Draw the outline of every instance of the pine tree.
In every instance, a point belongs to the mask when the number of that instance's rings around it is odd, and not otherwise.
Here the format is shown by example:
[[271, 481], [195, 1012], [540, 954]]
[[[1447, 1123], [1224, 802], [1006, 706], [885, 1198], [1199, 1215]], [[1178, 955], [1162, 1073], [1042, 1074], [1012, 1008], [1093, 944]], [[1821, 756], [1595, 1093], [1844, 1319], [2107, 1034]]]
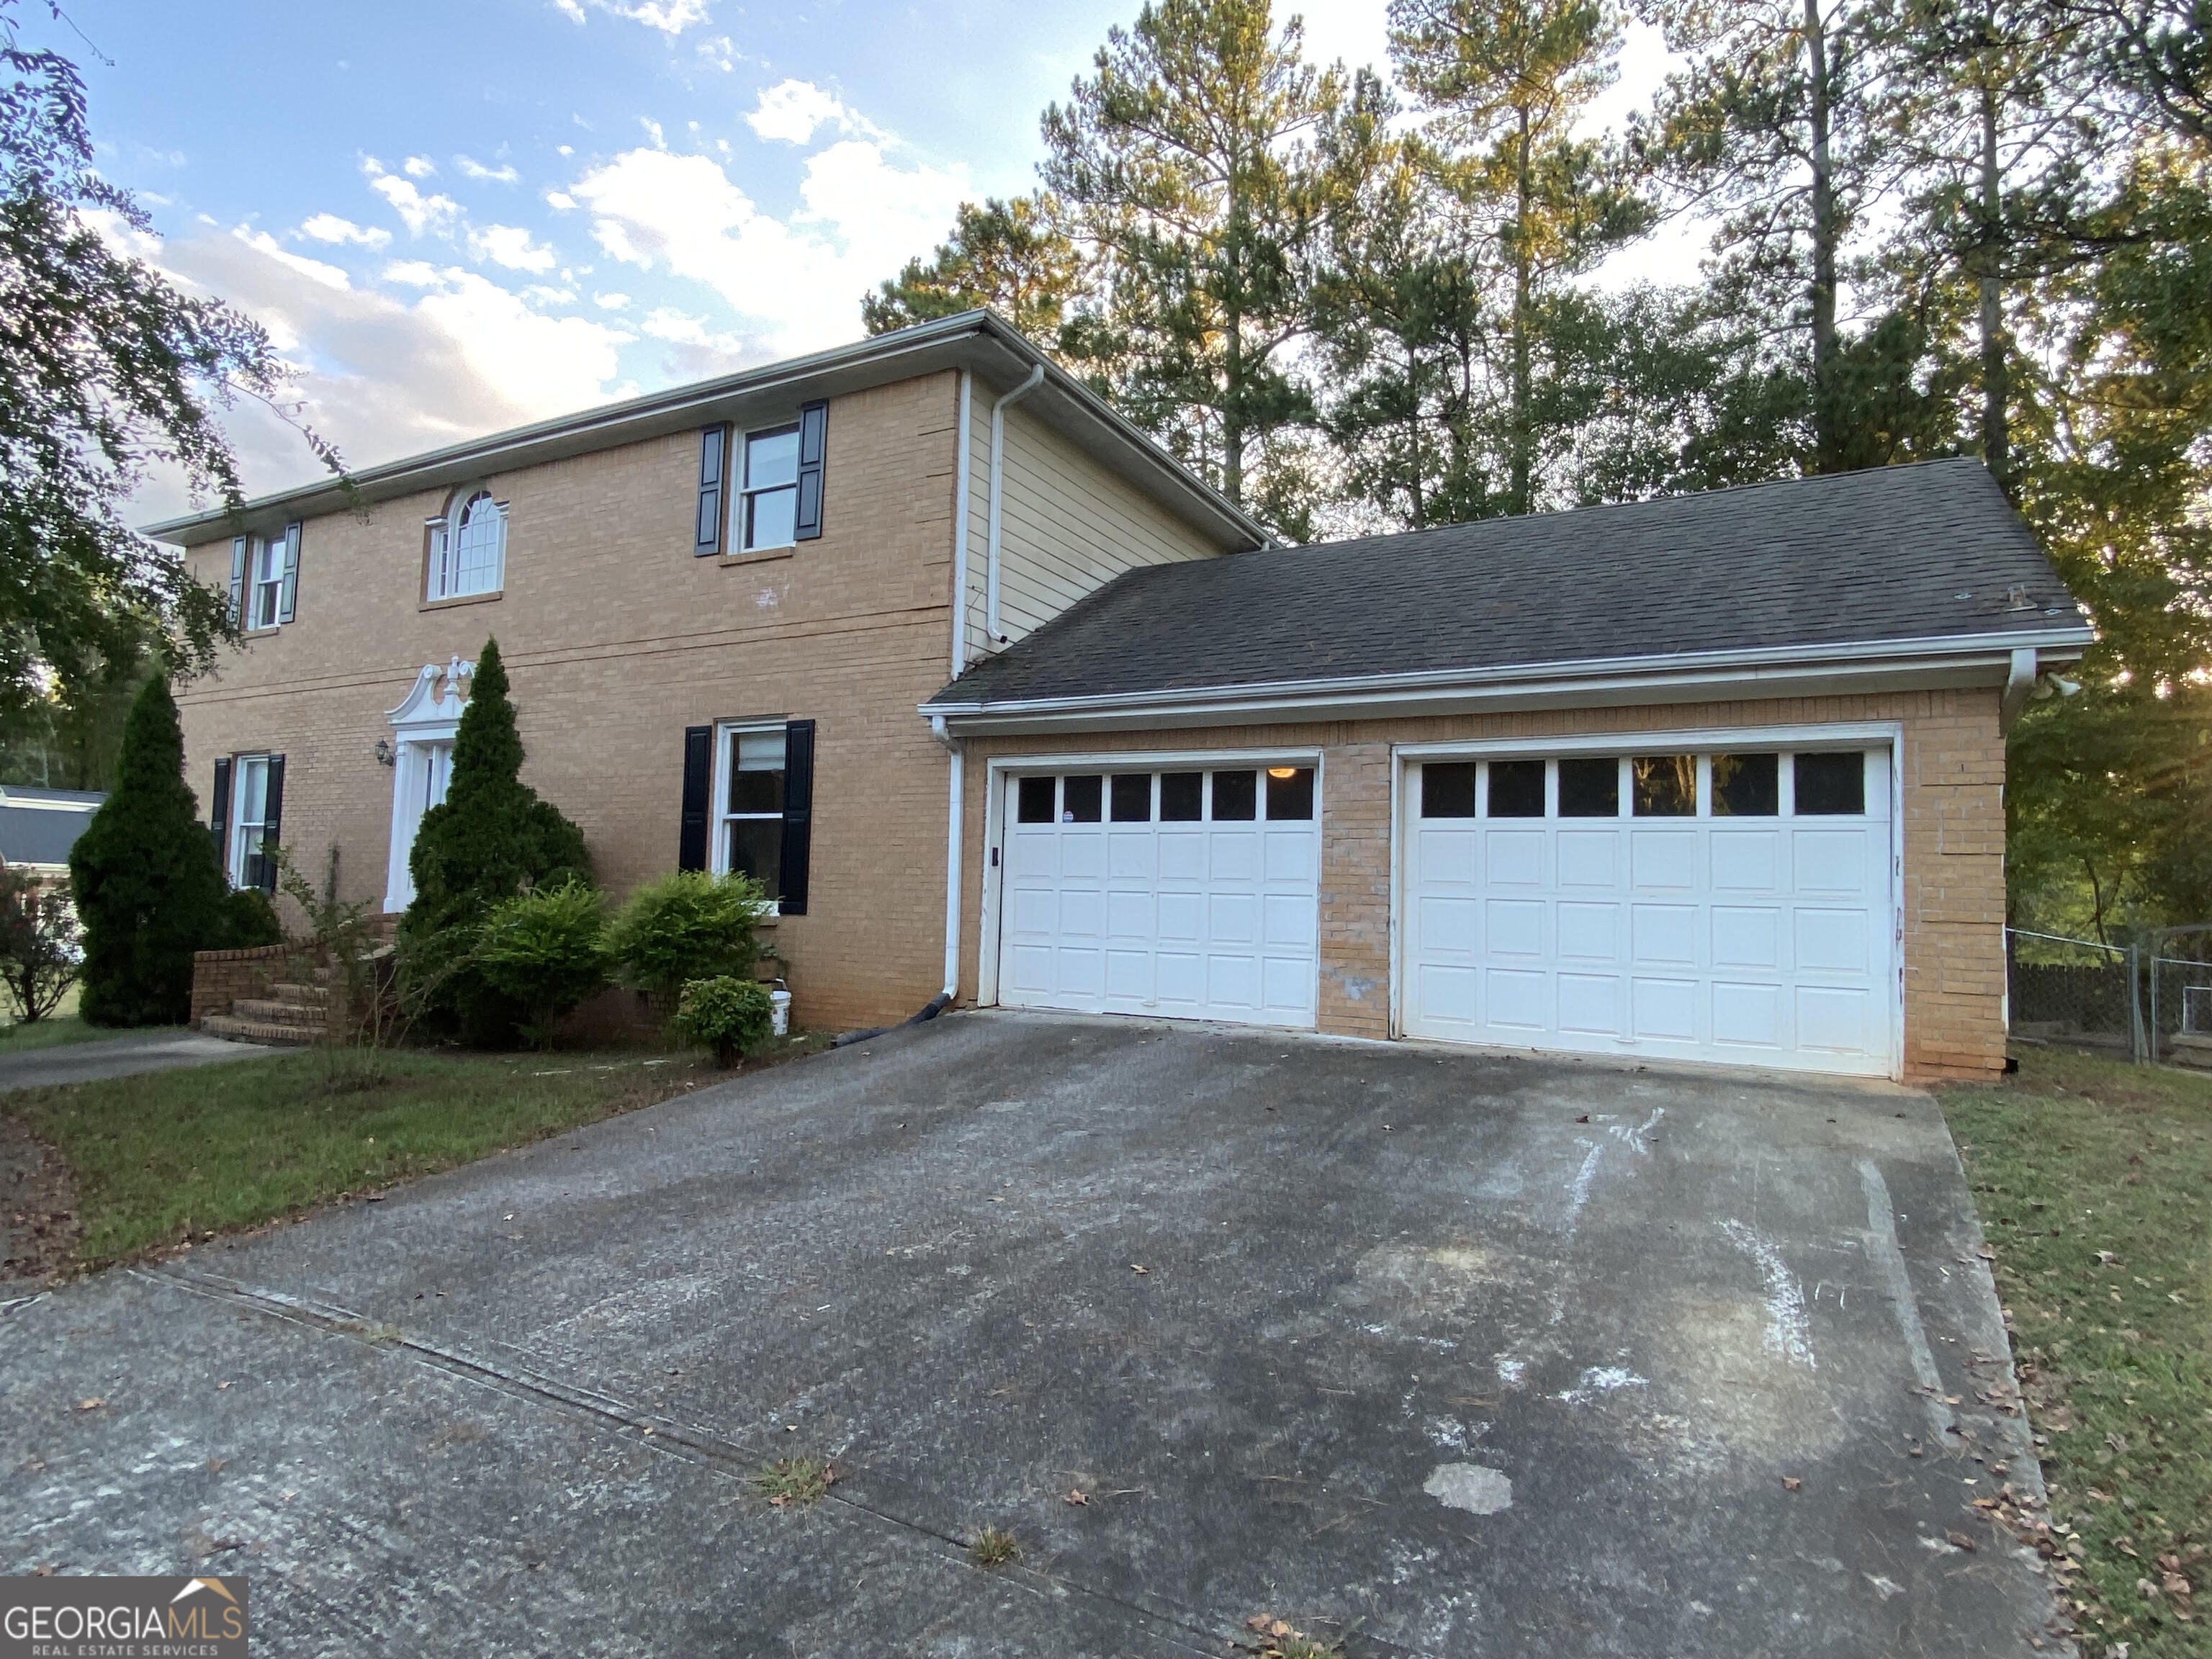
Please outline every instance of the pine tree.
[[484, 984], [465, 966], [474, 928], [493, 905], [532, 889], [591, 880], [588, 853], [580, 830], [519, 777], [525, 754], [496, 641], [486, 641], [456, 732], [447, 799], [423, 813], [410, 857], [416, 896], [403, 921], [401, 938], [410, 974], [435, 986], [431, 1002], [456, 1018], [471, 1041], [489, 1043], [510, 1042], [525, 1011]]
[[94, 1024], [126, 1026], [184, 1023], [190, 1016], [193, 952], [226, 942], [226, 886], [216, 848], [183, 775], [183, 744], [178, 713], [166, 674], [157, 674], [140, 690], [125, 722], [114, 788], [71, 850], [71, 886], [82, 926], [85, 956], [80, 1002], [82, 1016]]
[[1083, 280], [1082, 258], [1055, 220], [1054, 205], [1042, 194], [960, 204], [951, 234], [927, 260], [911, 258], [896, 276], [862, 299], [863, 323], [870, 335], [971, 310], [990, 308], [1046, 349], [1058, 349], [1069, 307]]

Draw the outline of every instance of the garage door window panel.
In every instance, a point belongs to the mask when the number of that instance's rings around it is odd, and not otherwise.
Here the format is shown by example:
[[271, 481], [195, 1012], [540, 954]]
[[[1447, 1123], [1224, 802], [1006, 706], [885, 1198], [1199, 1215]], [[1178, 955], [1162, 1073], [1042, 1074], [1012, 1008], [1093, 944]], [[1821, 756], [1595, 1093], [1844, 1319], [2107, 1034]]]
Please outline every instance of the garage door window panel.
[[1691, 754], [1658, 757], [1635, 757], [1631, 762], [1632, 814], [1638, 817], [1695, 817], [1698, 806], [1697, 757]]
[[1620, 764], [1617, 758], [1571, 757], [1559, 762], [1559, 811], [1560, 817], [1619, 817]]
[[1203, 796], [1204, 774], [1194, 771], [1164, 773], [1160, 778], [1160, 820], [1164, 823], [1196, 823], [1203, 817]]
[[1017, 822], [1023, 823], [1047, 823], [1055, 821], [1057, 779], [1050, 776], [1030, 776], [1018, 780], [1017, 796]]
[[1074, 775], [1062, 779], [1061, 819], [1062, 823], [1092, 823], [1101, 822], [1103, 815], [1103, 778], [1098, 775]]
[[[1424, 765], [1421, 771], [1421, 816], [1428, 819], [1474, 818], [1477, 812], [1477, 787], [1479, 767], [1476, 763], [1431, 763]], [[1540, 771], [1539, 775], [1539, 808], [1540, 813]]]
[[1489, 763], [1486, 766], [1486, 817], [1503, 818], [1542, 818], [1546, 812], [1546, 762], [1540, 760], [1510, 760]]
[[1865, 813], [1866, 757], [1862, 752], [1844, 753], [1800, 753], [1794, 757], [1794, 808], [1796, 816], [1856, 816]]
[[1257, 774], [1254, 770], [1216, 771], [1212, 775], [1212, 819], [1217, 823], [1254, 821], [1257, 814]]
[[1112, 778], [1110, 790], [1110, 808], [1112, 821], [1118, 823], [1147, 823], [1152, 817], [1152, 778], [1151, 774], [1120, 774]]
[[1310, 767], [1278, 767], [1267, 769], [1266, 817], [1269, 822], [1302, 822], [1312, 820], [1314, 809], [1314, 769]]
[[1715, 755], [1711, 759], [1711, 808], [1714, 817], [1777, 817], [1779, 811], [1778, 756], [1771, 753], [1730, 754]]

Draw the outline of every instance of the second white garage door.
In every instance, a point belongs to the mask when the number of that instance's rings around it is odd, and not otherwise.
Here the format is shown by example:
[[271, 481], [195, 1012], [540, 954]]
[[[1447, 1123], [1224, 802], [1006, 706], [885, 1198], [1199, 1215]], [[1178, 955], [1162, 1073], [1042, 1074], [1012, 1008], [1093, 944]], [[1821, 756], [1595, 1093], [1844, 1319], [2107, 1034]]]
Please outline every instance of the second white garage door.
[[1656, 1055], [1872, 1075], [1892, 1073], [1897, 1001], [1887, 748], [1815, 749], [1741, 749], [1723, 752], [1427, 757], [1406, 768], [1403, 1030], [1409, 1035], [1510, 1046]]
[[1309, 763], [1043, 774], [1008, 777], [1003, 820], [1005, 856], [999, 1000], [1006, 1006], [1201, 1018], [1296, 1027], [1315, 1025], [1317, 993], [1319, 828], [1315, 770]]

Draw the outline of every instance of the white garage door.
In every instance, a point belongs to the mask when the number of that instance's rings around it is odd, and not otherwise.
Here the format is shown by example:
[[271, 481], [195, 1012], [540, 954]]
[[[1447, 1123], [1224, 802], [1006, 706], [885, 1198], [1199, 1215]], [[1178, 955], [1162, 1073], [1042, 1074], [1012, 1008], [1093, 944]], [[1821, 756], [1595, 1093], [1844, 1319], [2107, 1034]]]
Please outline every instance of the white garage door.
[[1408, 1035], [1502, 1045], [1662, 1056], [1873, 1075], [1890, 1073], [1897, 998], [1887, 750], [1428, 758], [1407, 769], [1404, 1028]]
[[1010, 777], [1006, 785], [1000, 1001], [1006, 1006], [1191, 1018], [1302, 1027], [1316, 1024], [1319, 842], [1314, 768], [1310, 765], [1246, 766], [1228, 769], [1071, 773]]

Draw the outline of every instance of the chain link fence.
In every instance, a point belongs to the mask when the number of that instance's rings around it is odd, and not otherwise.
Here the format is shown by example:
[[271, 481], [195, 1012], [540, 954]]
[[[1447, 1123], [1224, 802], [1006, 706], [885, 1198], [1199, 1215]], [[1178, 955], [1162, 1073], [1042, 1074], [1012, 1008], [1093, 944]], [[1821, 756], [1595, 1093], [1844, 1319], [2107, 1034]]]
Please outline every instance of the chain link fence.
[[2089, 1048], [2141, 1061], [2146, 1048], [2140, 979], [2140, 952], [2133, 948], [2009, 927], [2006, 931], [2008, 1032], [2014, 1039]]
[[2149, 1043], [2155, 1057], [2167, 1062], [2212, 1067], [2212, 927], [2168, 928], [2152, 935], [2146, 969]]

